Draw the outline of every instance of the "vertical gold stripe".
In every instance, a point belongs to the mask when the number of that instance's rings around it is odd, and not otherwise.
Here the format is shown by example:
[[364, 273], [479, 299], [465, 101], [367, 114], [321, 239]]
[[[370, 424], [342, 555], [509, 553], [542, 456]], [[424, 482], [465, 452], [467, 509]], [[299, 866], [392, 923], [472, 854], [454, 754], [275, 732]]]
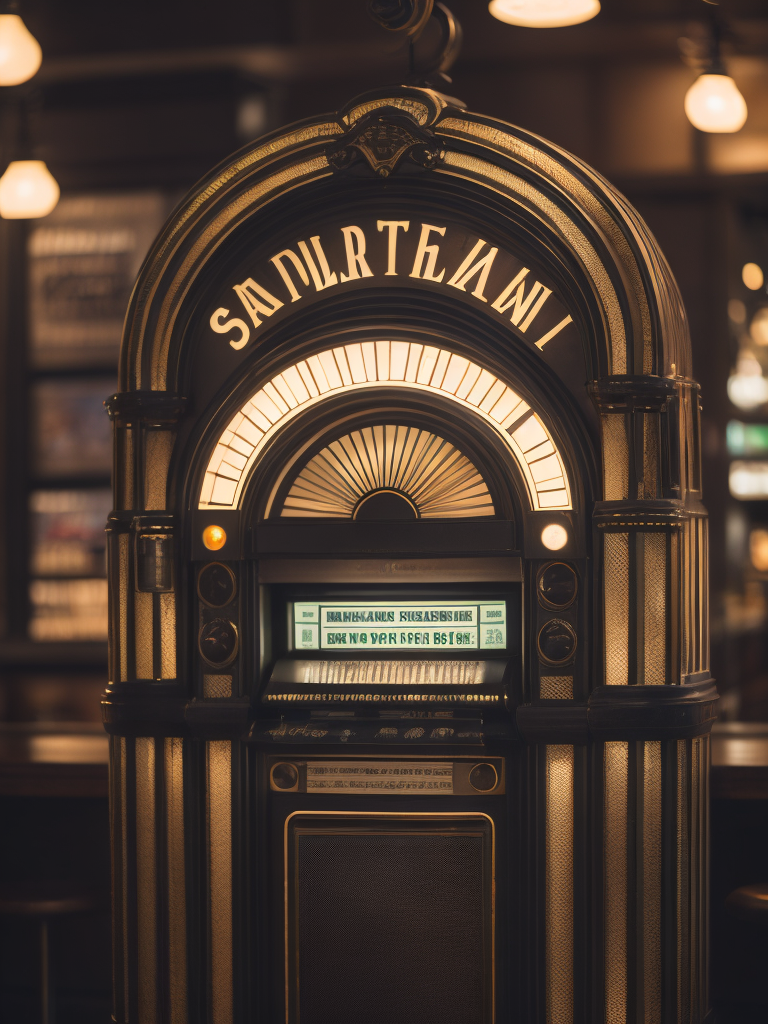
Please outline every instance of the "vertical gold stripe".
[[175, 593], [171, 592], [159, 594], [160, 620], [160, 644], [161, 666], [161, 679], [176, 679], [176, 629], [175, 606]]
[[128, 426], [123, 429], [122, 489], [121, 504], [122, 509], [132, 509], [134, 505], [134, 440], [132, 427]]
[[605, 533], [604, 538], [605, 659], [605, 682], [609, 685], [626, 685], [628, 681], [629, 590], [629, 545], [627, 533]]
[[187, 1024], [186, 913], [183, 782], [183, 740], [178, 737], [167, 737], [164, 742], [167, 827], [168, 914], [169, 934], [170, 1024]]
[[666, 616], [667, 565], [666, 560], [666, 534], [649, 532], [638, 535], [638, 542], [642, 537], [642, 545], [644, 569], [644, 642], [643, 647], [644, 669], [644, 684], [661, 685], [666, 682], [666, 643], [667, 639]]
[[134, 627], [136, 679], [154, 679], [153, 662], [153, 615], [152, 594], [134, 591]]
[[626, 423], [624, 414], [613, 413], [602, 415], [604, 491], [604, 500], [626, 500], [629, 496], [629, 453]]
[[112, 736], [109, 740], [110, 752], [110, 820], [112, 879], [113, 947], [113, 980], [115, 1011], [117, 1018], [125, 1020], [126, 1016], [126, 982], [125, 959], [127, 951], [126, 923], [123, 896], [126, 869], [125, 855], [124, 803], [123, 799], [125, 768], [124, 752], [125, 738]]
[[123, 987], [125, 1004], [124, 1009], [125, 1019], [128, 1019], [129, 953], [128, 930], [128, 856], [127, 852], [128, 844], [127, 838], [128, 828], [127, 801], [127, 741], [125, 737], [119, 737], [120, 762], [122, 767], [120, 779], [121, 837], [122, 870], [121, 875], [122, 923], [123, 961]]
[[689, 962], [690, 1010], [694, 1019], [700, 1019], [700, 1008], [698, 1004], [700, 962], [698, 946], [702, 924], [701, 917], [702, 897], [701, 882], [701, 808], [700, 804], [701, 738], [694, 738], [691, 744], [691, 775], [690, 862], [690, 895], [691, 903], [689, 919], [690, 923], [690, 958]]
[[547, 1024], [569, 1024], [573, 1019], [574, 1000], [573, 993], [573, 906], [574, 758], [574, 748], [570, 745], [547, 745], [546, 751], [546, 962]]
[[627, 860], [628, 816], [628, 743], [623, 741], [605, 742], [604, 753], [604, 922], [605, 946], [604, 955], [605, 977], [605, 1024], [626, 1024], [627, 1004]]
[[207, 745], [208, 777], [208, 831], [210, 878], [210, 922], [212, 1017], [213, 1024], [233, 1024], [233, 978], [231, 802], [232, 749], [230, 741], [210, 741]]
[[677, 970], [678, 1018], [679, 1024], [689, 1024], [689, 963], [688, 948], [689, 914], [690, 901], [689, 894], [689, 855], [688, 808], [687, 804], [688, 788], [687, 740], [677, 740], [677, 820], [676, 825], [677, 883]]
[[638, 482], [638, 498], [653, 499], [657, 497], [657, 485], [659, 470], [659, 422], [657, 413], [644, 413], [643, 418], [643, 479]]
[[150, 737], [138, 737], [136, 741], [136, 834], [137, 868], [139, 1017], [140, 1024], [156, 1024], [157, 1003], [156, 866], [155, 791], [155, 740]]
[[155, 430], [146, 430], [144, 434], [145, 455], [144, 460], [144, 506], [146, 510], [164, 510], [166, 506], [166, 490], [168, 470], [173, 443], [173, 435], [171, 431]]
[[661, 882], [662, 860], [662, 774], [661, 741], [654, 740], [644, 742], [642, 847], [643, 853], [643, 971], [645, 1024], [661, 1024]]
[[128, 681], [128, 610], [129, 578], [129, 535], [121, 532], [118, 536], [119, 554], [119, 649], [120, 681]]

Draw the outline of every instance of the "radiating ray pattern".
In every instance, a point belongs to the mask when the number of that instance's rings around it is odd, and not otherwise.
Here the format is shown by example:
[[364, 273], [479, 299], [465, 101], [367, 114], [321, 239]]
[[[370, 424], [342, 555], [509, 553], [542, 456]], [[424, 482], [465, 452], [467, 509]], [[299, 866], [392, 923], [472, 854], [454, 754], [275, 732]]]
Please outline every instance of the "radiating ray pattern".
[[392, 489], [408, 497], [418, 511], [419, 517], [427, 519], [494, 516], [495, 510], [486, 483], [471, 461], [451, 443], [428, 431], [414, 427], [391, 424], [362, 428], [335, 440], [312, 458], [293, 482], [281, 512], [282, 517], [333, 517], [352, 518], [361, 499], [373, 492]]
[[452, 351], [414, 342], [398, 341], [372, 341], [344, 345], [312, 355], [282, 371], [256, 391], [224, 429], [209, 460], [199, 497], [198, 508], [238, 509], [251, 470], [272, 438], [296, 416], [325, 399], [353, 391], [380, 387], [409, 389], [456, 403], [465, 412], [481, 419], [501, 437], [515, 459], [525, 480], [532, 510], [572, 508], [569, 481], [560, 452], [540, 416], [518, 394], [488, 370]]
[[388, 660], [306, 661], [298, 663], [303, 684], [338, 685], [403, 685], [407, 686], [438, 685], [482, 685], [485, 680], [486, 663], [482, 661], [442, 660]]

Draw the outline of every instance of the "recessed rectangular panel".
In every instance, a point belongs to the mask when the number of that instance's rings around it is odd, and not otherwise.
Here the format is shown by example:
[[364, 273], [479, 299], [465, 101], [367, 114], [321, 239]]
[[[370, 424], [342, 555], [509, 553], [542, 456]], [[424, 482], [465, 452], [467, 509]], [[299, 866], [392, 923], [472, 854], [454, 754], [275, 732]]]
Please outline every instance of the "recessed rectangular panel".
[[286, 821], [286, 964], [288, 975], [286, 1021], [290, 1024], [488, 1024], [493, 1021], [494, 839], [492, 820], [483, 814], [336, 813], [298, 812]]

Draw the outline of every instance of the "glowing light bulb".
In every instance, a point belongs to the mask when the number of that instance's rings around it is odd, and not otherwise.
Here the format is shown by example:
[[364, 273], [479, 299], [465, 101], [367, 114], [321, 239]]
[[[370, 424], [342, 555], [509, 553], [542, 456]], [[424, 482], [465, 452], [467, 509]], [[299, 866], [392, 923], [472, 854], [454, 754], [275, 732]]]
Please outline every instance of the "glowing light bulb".
[[202, 536], [204, 546], [209, 550], [217, 551], [224, 547], [227, 539], [226, 531], [222, 527], [212, 524], [204, 528]]
[[539, 28], [548, 28], [568, 26], [582, 23], [596, 16], [601, 9], [599, 0], [490, 0], [489, 11], [495, 18], [506, 23], [519, 26]]
[[550, 550], [556, 551], [562, 549], [566, 544], [568, 540], [568, 534], [566, 530], [562, 525], [556, 524], [549, 524], [542, 530], [541, 539], [544, 546]]
[[21, 84], [34, 76], [40, 67], [42, 60], [42, 50], [36, 39], [28, 30], [20, 16], [16, 14], [0, 14], [0, 86], [11, 86]]
[[57, 204], [60, 194], [58, 183], [48, 169], [44, 161], [36, 160], [12, 161], [0, 179], [0, 216], [6, 219], [38, 218], [48, 215]]
[[701, 131], [720, 133], [736, 132], [743, 126], [747, 117], [747, 105], [733, 79], [724, 74], [714, 74], [709, 73], [701, 75], [687, 91], [685, 99], [685, 112], [690, 122]]
[[746, 263], [742, 269], [742, 281], [747, 288], [753, 291], [759, 290], [763, 287], [764, 281], [764, 275], [760, 266], [754, 263]]

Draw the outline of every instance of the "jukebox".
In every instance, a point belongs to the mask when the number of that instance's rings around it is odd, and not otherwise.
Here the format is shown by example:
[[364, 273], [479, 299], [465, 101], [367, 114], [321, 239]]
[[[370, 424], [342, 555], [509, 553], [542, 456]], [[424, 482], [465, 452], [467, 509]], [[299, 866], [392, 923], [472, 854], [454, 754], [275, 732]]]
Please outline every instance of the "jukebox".
[[700, 501], [698, 400], [684, 310], [668, 266], [638, 214], [602, 178], [559, 148], [508, 124], [473, 114], [432, 88], [403, 86], [360, 97], [339, 113], [298, 123], [251, 144], [214, 170], [179, 206], [145, 262], [131, 302], [121, 358], [120, 392], [107, 401], [115, 436], [115, 509], [109, 519], [111, 672], [103, 713], [111, 736], [115, 1021], [142, 1024], [623, 1024], [702, 1023], [707, 1015], [707, 738], [715, 695], [707, 664], [706, 516]]

